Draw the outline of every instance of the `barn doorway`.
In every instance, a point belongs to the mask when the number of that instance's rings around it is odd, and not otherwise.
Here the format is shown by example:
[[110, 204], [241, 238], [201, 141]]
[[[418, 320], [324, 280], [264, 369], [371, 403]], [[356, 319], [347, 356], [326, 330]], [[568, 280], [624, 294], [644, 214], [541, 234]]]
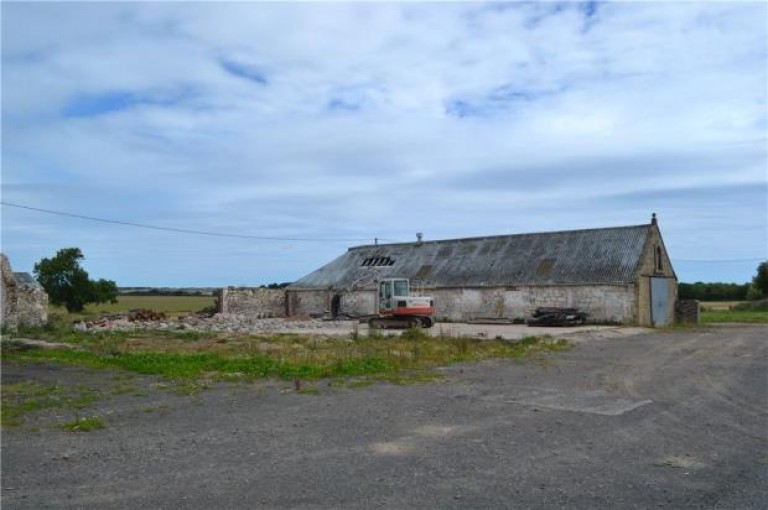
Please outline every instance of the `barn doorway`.
[[342, 296], [339, 294], [334, 294], [331, 301], [331, 315], [334, 319], [338, 318], [341, 312], [341, 300]]

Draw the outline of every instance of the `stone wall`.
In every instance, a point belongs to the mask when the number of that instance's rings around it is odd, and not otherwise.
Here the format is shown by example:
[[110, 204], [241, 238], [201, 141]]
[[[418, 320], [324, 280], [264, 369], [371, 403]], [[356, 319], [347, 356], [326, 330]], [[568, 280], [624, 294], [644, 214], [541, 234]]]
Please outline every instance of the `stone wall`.
[[2, 312], [2, 328], [9, 331], [16, 331], [20, 327], [39, 327], [47, 324], [48, 302], [48, 296], [39, 284], [28, 273], [13, 273], [9, 262], [5, 254], [0, 254], [0, 271], [2, 275], [0, 279], [0, 308]]
[[680, 300], [676, 302], [675, 309], [675, 322], [680, 323], [698, 324], [700, 321], [700, 303], [696, 300]]
[[218, 296], [219, 305], [218, 313], [247, 315], [259, 318], [278, 318], [286, 316], [286, 292], [282, 289], [252, 288], [229, 287], [220, 290]]
[[634, 288], [630, 285], [600, 286], [577, 286], [522, 286], [503, 288], [475, 289], [437, 289], [427, 293], [435, 297], [436, 307], [435, 317], [439, 320], [460, 321], [483, 318], [494, 318], [517, 319], [530, 317], [537, 307], [573, 307], [589, 313], [589, 321], [634, 324], [635, 296]]
[[[451, 289], [423, 289], [420, 294], [434, 296], [436, 307], [435, 317], [439, 320], [462, 321], [483, 318], [500, 318], [513, 319], [530, 317], [537, 307], [573, 307], [588, 312], [590, 321], [629, 324], [636, 324], [636, 293], [633, 285], [604, 285], [600, 286], [528, 286], [493, 288]], [[300, 316], [333, 312], [335, 295], [340, 295], [338, 314], [350, 316], [370, 315], [375, 313], [374, 290], [359, 290], [343, 293], [328, 291], [308, 291], [290, 290], [288, 294], [288, 316]]]

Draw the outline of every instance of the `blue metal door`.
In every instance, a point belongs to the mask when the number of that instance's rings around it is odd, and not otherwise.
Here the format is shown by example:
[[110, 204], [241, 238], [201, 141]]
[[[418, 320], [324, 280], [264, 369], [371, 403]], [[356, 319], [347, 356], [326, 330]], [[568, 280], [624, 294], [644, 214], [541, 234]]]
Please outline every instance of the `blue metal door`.
[[651, 278], [651, 318], [653, 326], [665, 326], [670, 323], [669, 310], [669, 304], [668, 279], [664, 278]]

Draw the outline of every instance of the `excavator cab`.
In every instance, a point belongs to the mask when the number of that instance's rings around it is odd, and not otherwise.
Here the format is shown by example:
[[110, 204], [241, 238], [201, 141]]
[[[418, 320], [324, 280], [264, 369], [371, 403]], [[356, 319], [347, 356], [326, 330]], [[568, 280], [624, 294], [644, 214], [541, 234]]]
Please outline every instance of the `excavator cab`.
[[435, 323], [431, 316], [434, 312], [434, 300], [429, 296], [411, 296], [409, 279], [404, 278], [389, 278], [379, 281], [377, 295], [377, 309], [378, 317], [371, 319], [369, 325], [375, 328], [431, 327]]
[[379, 290], [378, 309], [379, 313], [386, 313], [391, 312], [397, 308], [397, 297], [401, 300], [410, 296], [410, 287], [408, 279], [386, 279], [379, 282]]

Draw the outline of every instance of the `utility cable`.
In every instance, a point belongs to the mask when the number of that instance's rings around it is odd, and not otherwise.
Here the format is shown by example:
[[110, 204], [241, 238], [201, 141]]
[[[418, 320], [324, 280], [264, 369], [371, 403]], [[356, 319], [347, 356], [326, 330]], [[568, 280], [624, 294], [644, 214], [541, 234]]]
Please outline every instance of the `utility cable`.
[[[222, 233], [189, 229], [182, 229], [178, 228], [157, 226], [125, 221], [101, 218], [46, 209], [28, 206], [4, 201], [0, 201], [1, 205], [61, 216], [126, 226], [165, 231], [198, 235], [272, 241], [311, 242], [370, 242], [371, 238], [303, 238], [260, 236], [241, 234]], [[387, 239], [377, 238], [377, 241], [387, 241]]]

